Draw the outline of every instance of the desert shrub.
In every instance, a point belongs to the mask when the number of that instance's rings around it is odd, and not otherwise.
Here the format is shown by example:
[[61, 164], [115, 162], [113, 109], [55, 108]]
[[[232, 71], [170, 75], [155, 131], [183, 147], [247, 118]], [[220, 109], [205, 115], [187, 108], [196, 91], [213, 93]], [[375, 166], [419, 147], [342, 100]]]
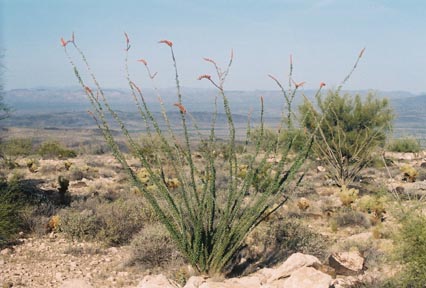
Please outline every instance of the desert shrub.
[[53, 158], [57, 158], [61, 159], [68, 158], [73, 158], [77, 156], [77, 154], [74, 150], [68, 149], [58, 142], [56, 141], [49, 141], [42, 143], [38, 149], [37, 148], [37, 153], [41, 156], [46, 159]]
[[59, 230], [73, 238], [87, 240], [97, 240], [102, 242], [109, 246], [116, 246], [128, 243], [132, 238], [142, 227], [145, 223], [153, 220], [147, 216], [146, 211], [140, 201], [135, 201], [132, 199], [125, 199], [119, 198], [111, 202], [100, 199], [93, 198], [82, 202], [73, 203], [72, 208], [63, 210], [60, 214], [60, 223]]
[[155, 161], [158, 157], [160, 155], [164, 155], [165, 148], [163, 143], [161, 140], [161, 138], [155, 135], [142, 135], [137, 142], [137, 148], [136, 152], [132, 147], [128, 147], [129, 150], [135, 155], [140, 154], [144, 154], [146, 157], [150, 162]]
[[360, 211], [370, 214], [379, 221], [383, 219], [385, 212], [386, 214], [385, 203], [386, 199], [385, 197], [381, 197], [377, 195], [371, 196], [373, 195], [366, 195], [359, 199], [357, 203], [357, 207], [358, 207]]
[[357, 226], [368, 228], [372, 225], [371, 224], [369, 220], [364, 213], [350, 209], [342, 209], [344, 210], [338, 212], [333, 218], [332, 220], [338, 227]]
[[97, 218], [92, 210], [74, 211], [76, 210], [62, 210], [59, 215], [60, 219], [60, 223], [59, 230], [65, 233], [73, 239], [90, 240], [94, 240], [99, 230], [99, 223]]
[[82, 180], [85, 176], [83, 169], [81, 167], [74, 165], [72, 165], [69, 169], [69, 179], [72, 181], [77, 181]]
[[153, 223], [146, 226], [137, 234], [134, 237], [130, 244], [132, 253], [128, 264], [138, 264], [148, 269], [156, 267], [163, 266], [172, 261], [176, 261], [180, 257], [176, 247], [167, 230], [159, 223]]
[[340, 90], [328, 94], [323, 100], [322, 94], [317, 94], [317, 107], [307, 100], [299, 108], [303, 118], [302, 125], [309, 131], [315, 135], [315, 140], [314, 151], [325, 161], [332, 176], [339, 186], [348, 185], [357, 177], [362, 169], [373, 159], [372, 154], [376, 148], [384, 146], [386, 138], [386, 133], [390, 130], [393, 117], [393, 113], [387, 99], [378, 99], [372, 94], [368, 94], [363, 101], [360, 95], [353, 97], [348, 94], [340, 95]]
[[[260, 99], [260, 137], [253, 143], [248, 140], [244, 143], [253, 145], [253, 152], [248, 155], [248, 169], [244, 178], [237, 177], [240, 160], [238, 156], [238, 145], [233, 117], [224, 86], [233, 60], [232, 54], [227, 67], [223, 70], [213, 59], [204, 59], [216, 70], [216, 76], [200, 75], [199, 80], [208, 81], [219, 94], [213, 108], [210, 133], [208, 135], [202, 134], [190, 112], [186, 109], [181, 89], [178, 70], [172, 42], [167, 40], [159, 41], [167, 46], [171, 55], [175, 78], [177, 99], [174, 105], [179, 114], [179, 122], [171, 123], [161, 96], [157, 95], [162, 110], [161, 121], [156, 118], [145, 100], [142, 90], [132, 79], [127, 68], [130, 45], [129, 37], [125, 33], [126, 39], [125, 60], [126, 74], [131, 94], [146, 129], [146, 135], [158, 137], [161, 141], [163, 149], [158, 159], [167, 159], [167, 167], [160, 161], [153, 161], [140, 151], [140, 146], [127, 129], [125, 124], [117, 113], [112, 109], [83, 52], [77, 45], [74, 36], [68, 41], [60, 40], [69, 59], [75, 75], [92, 106], [92, 115], [114, 155], [128, 175], [131, 183], [135, 185], [149, 203], [169, 233], [177, 248], [185, 258], [197, 271], [213, 275], [223, 273], [224, 269], [241, 248], [248, 234], [287, 201], [288, 195], [304, 176], [298, 173], [309, 154], [312, 141], [309, 137], [299, 152], [289, 155], [293, 141], [289, 141], [286, 150], [276, 153], [272, 146], [263, 152], [264, 111], [263, 98]], [[292, 81], [292, 65], [290, 65], [289, 88], [285, 89], [275, 77], [271, 77], [281, 89], [287, 111], [283, 111], [279, 131], [283, 131], [285, 127], [292, 128], [295, 117], [291, 105], [299, 87], [303, 84]], [[124, 150], [119, 144], [117, 135], [111, 131], [111, 124], [108, 120], [109, 115], [119, 127], [131, 150], [146, 170], [151, 185], [147, 186], [128, 162]], [[216, 125], [218, 105], [221, 105], [227, 120], [228, 136], [223, 142], [226, 157], [217, 157], [216, 149], [217, 145]], [[273, 155], [277, 161], [269, 168], [278, 171], [260, 192], [255, 184], [256, 176], [268, 166], [268, 160]], [[195, 164], [192, 144], [194, 140], [205, 143], [202, 163]], [[166, 179], [175, 177], [181, 185], [177, 189], [168, 187]], [[227, 171], [223, 183], [218, 184], [217, 170]], [[148, 76], [153, 79], [155, 75], [151, 74], [148, 64], [143, 58], [138, 61], [147, 67]], [[81, 62], [88, 74], [81, 74], [75, 58]], [[72, 46], [72, 52], [67, 49]]]
[[403, 176], [402, 180], [404, 181], [411, 182], [415, 182], [418, 175], [418, 171], [412, 166], [408, 164], [404, 164], [400, 169], [403, 174]]
[[327, 237], [317, 233], [310, 228], [299, 219], [291, 218], [286, 219], [276, 217], [272, 217], [269, 221], [261, 224], [251, 232], [246, 241], [244, 248], [233, 259], [234, 265], [229, 265], [232, 269], [228, 276], [234, 276], [251, 273], [261, 267], [273, 265], [282, 261], [294, 253], [299, 252], [316, 256], [324, 261], [329, 254], [328, 248], [329, 242]]
[[402, 138], [400, 139], [395, 139], [390, 142], [387, 147], [388, 150], [394, 152], [403, 152], [408, 153], [406, 152], [416, 153], [420, 151], [421, 150], [420, 143], [417, 139], [411, 138]]
[[132, 238], [142, 227], [145, 219], [140, 206], [133, 205], [128, 201], [124, 201], [119, 199], [110, 204], [104, 205], [98, 208], [97, 215], [101, 220], [101, 225], [99, 233], [97, 234], [97, 238], [109, 245], [119, 245], [128, 243]]
[[358, 196], [359, 192], [357, 189], [353, 188], [349, 188], [344, 185], [341, 188], [340, 192], [339, 190], [339, 198], [342, 203], [343, 206], [349, 206], [358, 199]]
[[0, 185], [0, 248], [4, 245], [9, 241], [13, 239], [13, 238], [20, 229], [19, 212], [19, 207], [16, 202], [11, 201], [9, 193], [7, 183], [3, 181]]
[[50, 200], [32, 185], [24, 180], [14, 179], [10, 181], [0, 181], [0, 246], [5, 245], [14, 238], [19, 231], [27, 232], [35, 230], [35, 227], [40, 227], [42, 219], [51, 215], [55, 209]]
[[12, 139], [8, 139], [1, 142], [0, 147], [1, 155], [14, 156], [12, 157], [21, 156], [28, 156], [32, 154], [33, 152], [33, 144], [31, 139], [27, 138], [10, 138]]
[[268, 128], [264, 128], [263, 134], [261, 131], [261, 128], [257, 127], [250, 131], [249, 138], [251, 142], [256, 143], [262, 136], [262, 149], [268, 151], [272, 146], [275, 151], [280, 151], [284, 150], [288, 148], [289, 143], [292, 143], [291, 147], [293, 151], [301, 151], [309, 139], [309, 135], [306, 135], [303, 130], [294, 128], [292, 129], [285, 129], [282, 131], [276, 131], [272, 129]]
[[407, 213], [401, 222], [401, 227], [396, 239], [398, 257], [404, 266], [403, 270], [394, 281], [399, 285], [394, 287], [424, 287], [426, 280], [426, 217], [417, 212], [410, 212], [412, 213]]

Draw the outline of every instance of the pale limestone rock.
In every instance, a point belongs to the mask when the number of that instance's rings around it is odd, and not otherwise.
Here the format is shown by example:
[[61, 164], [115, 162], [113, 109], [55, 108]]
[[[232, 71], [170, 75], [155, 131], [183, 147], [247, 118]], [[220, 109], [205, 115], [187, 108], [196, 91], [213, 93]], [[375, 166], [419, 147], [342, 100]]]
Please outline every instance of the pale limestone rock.
[[180, 287], [174, 283], [171, 282], [167, 277], [162, 274], [158, 274], [160, 275], [148, 275], [143, 278], [139, 283], [137, 287], [138, 288], [175, 288]]
[[302, 267], [312, 266], [314, 264], [321, 264], [318, 258], [315, 257], [310, 255], [306, 255], [301, 253], [294, 253], [281, 265], [277, 268], [275, 270], [271, 276], [268, 280], [268, 282], [270, 282], [283, 278], [287, 277], [292, 274], [295, 270], [297, 270]]
[[261, 287], [261, 281], [258, 277], [254, 276], [245, 276], [247, 277], [237, 278], [233, 278], [225, 280], [225, 284], [228, 285], [230, 286], [228, 287], [243, 288], [257, 288]]
[[12, 249], [8, 248], [6, 248], [0, 251], [0, 255], [9, 255], [13, 253]]
[[61, 288], [93, 288], [93, 286], [85, 280], [83, 279], [71, 279], [64, 281], [60, 287]]
[[201, 284], [202, 284], [206, 282], [206, 278], [201, 276], [193, 276], [189, 278], [184, 287], [185, 288], [197, 288], [201, 286]]
[[332, 277], [329, 275], [321, 272], [311, 267], [302, 267], [291, 274], [291, 276], [287, 279], [285, 281], [283, 286], [279, 286], [277, 287], [294, 288], [328, 288], [332, 281]]
[[317, 168], [317, 172], [320, 173], [321, 172], [325, 172], [326, 171], [325, 167], [321, 166], [318, 166]]
[[333, 253], [329, 258], [329, 265], [335, 269], [337, 275], [342, 275], [351, 276], [360, 274], [362, 271], [364, 263], [364, 259], [359, 252], [341, 252], [339, 253]]
[[264, 284], [268, 282], [268, 281], [272, 276], [275, 271], [275, 269], [269, 268], [263, 268], [253, 274], [253, 276], [256, 276], [261, 282], [261, 284]]
[[351, 277], [341, 278], [337, 278], [333, 280], [331, 284], [332, 284], [334, 288], [340, 288], [353, 287], [357, 287], [354, 285], [358, 285], [363, 283], [358, 279], [354, 277], [350, 276]]

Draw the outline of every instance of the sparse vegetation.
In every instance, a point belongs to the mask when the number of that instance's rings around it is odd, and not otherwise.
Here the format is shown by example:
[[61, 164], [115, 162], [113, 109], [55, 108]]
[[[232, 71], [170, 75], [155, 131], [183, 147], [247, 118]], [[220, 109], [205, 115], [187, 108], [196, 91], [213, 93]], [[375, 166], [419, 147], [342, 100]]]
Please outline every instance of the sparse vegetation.
[[135, 199], [134, 195], [125, 196], [123, 195], [111, 201], [106, 197], [97, 196], [86, 200], [74, 201], [70, 207], [61, 211], [58, 216], [60, 220], [59, 230], [65, 233], [72, 238], [86, 240], [94, 240], [99, 241], [109, 246], [116, 246], [126, 244], [130, 242], [135, 234], [137, 234], [145, 224], [152, 222], [153, 218], [149, 209], [145, 208], [142, 199]]
[[421, 149], [419, 141], [414, 138], [403, 138], [399, 139], [395, 139], [390, 142], [387, 147], [388, 150], [394, 152], [402, 152], [406, 153], [409, 152], [414, 153], [418, 153]]
[[[126, 76], [134, 99], [146, 128], [149, 139], [159, 139], [162, 154], [152, 157], [143, 153], [141, 146], [131, 135], [117, 113], [110, 107], [103, 90], [93, 74], [89, 72], [94, 86], [93, 90], [86, 83], [68, 52], [67, 46], [73, 46], [83, 61], [83, 65], [90, 70], [89, 65], [83, 53], [77, 46], [74, 39], [62, 42], [76, 76], [92, 105], [92, 114], [114, 155], [121, 164], [132, 182], [142, 193], [166, 228], [180, 252], [193, 267], [200, 272], [219, 275], [239, 250], [248, 234], [270, 214], [274, 212], [286, 202], [289, 187], [297, 186], [298, 171], [307, 157], [311, 141], [305, 141], [304, 148], [294, 155], [291, 160], [287, 157], [294, 141], [289, 139], [286, 150], [281, 152], [276, 163], [269, 165], [268, 158], [274, 155], [274, 147], [267, 147], [266, 153], [260, 154], [260, 147], [264, 147], [263, 99], [261, 99], [261, 111], [260, 136], [254, 145], [254, 152], [249, 156], [246, 175], [242, 179], [237, 177], [239, 162], [233, 117], [224, 88], [224, 84], [233, 60], [232, 55], [227, 68], [223, 70], [211, 59], [206, 60], [216, 68], [218, 79], [214, 80], [211, 75], [201, 75], [198, 80], [207, 80], [216, 88], [228, 121], [229, 137], [223, 144], [225, 153], [223, 159], [217, 157], [216, 147], [215, 122], [217, 111], [212, 115], [211, 131], [209, 136], [198, 135], [196, 139], [204, 144], [206, 149], [202, 154], [203, 162], [195, 163], [188, 124], [190, 119], [197, 131], [196, 124], [184, 106], [172, 41], [165, 40], [161, 42], [170, 48], [176, 77], [177, 101], [175, 105], [180, 113], [183, 144], [178, 141], [164, 107], [162, 115], [167, 128], [162, 130], [145, 101], [142, 91], [131, 79], [128, 70]], [[107, 111], [119, 125], [131, 151], [136, 156], [147, 175], [142, 175], [130, 167], [125, 156], [116, 141], [103, 111]], [[283, 113], [282, 128], [286, 122], [292, 128], [293, 115], [291, 111], [291, 104], [299, 85], [290, 86], [288, 91], [282, 90], [289, 113]], [[217, 185], [216, 172], [220, 168], [228, 172], [224, 188]], [[263, 173], [269, 177], [258, 186], [259, 173]], [[130, 45], [126, 33], [126, 62]], [[142, 63], [147, 67], [148, 75], [152, 76], [147, 63], [143, 59]], [[167, 179], [171, 179], [179, 185], [171, 185]], [[270, 174], [268, 170], [285, 171]], [[280, 82], [273, 78], [281, 88]]]
[[399, 260], [404, 264], [403, 272], [398, 275], [394, 280], [394, 287], [423, 287], [426, 282], [426, 217], [418, 212], [412, 212], [406, 214], [402, 221], [401, 229], [398, 235], [397, 240]]
[[384, 99], [380, 100], [371, 93], [363, 101], [360, 95], [353, 97], [347, 94], [341, 95], [339, 90], [336, 91], [332, 91], [323, 99], [321, 94], [317, 94], [317, 108], [307, 100], [300, 108], [300, 111], [303, 116], [303, 127], [315, 135], [315, 144], [313, 147], [317, 155], [326, 163], [331, 174], [337, 185], [341, 186], [350, 184], [359, 174], [362, 169], [373, 159], [372, 154], [377, 148], [385, 146], [386, 134], [391, 128], [391, 124], [393, 117], [393, 113], [390, 107], [388, 100]]
[[54, 211], [54, 206], [52, 202], [39, 191], [30, 183], [20, 179], [12, 179], [7, 182], [3, 180], [0, 183], [0, 247], [14, 240], [18, 232], [25, 231], [33, 231], [39, 229], [40, 226], [44, 226], [40, 223], [45, 217], [49, 217]]
[[180, 256], [177, 252], [176, 246], [164, 226], [157, 222], [157, 223], [148, 224], [134, 237], [131, 243], [132, 251], [132, 255], [129, 261], [129, 264], [137, 264], [142, 266], [147, 269], [158, 267], [163, 267], [169, 263], [175, 261], [177, 261]]
[[44, 142], [37, 150], [37, 153], [41, 156], [46, 159], [57, 158], [61, 159], [72, 158], [76, 157], [77, 155], [75, 151], [66, 148], [58, 142], [56, 141], [46, 141], [48, 142]]

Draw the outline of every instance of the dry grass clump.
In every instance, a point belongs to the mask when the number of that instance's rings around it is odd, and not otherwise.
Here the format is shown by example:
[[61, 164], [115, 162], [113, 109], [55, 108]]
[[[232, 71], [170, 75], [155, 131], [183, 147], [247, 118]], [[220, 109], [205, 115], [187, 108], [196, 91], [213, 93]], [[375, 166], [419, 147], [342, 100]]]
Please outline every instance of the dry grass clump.
[[174, 262], [184, 262], [178, 252], [176, 247], [167, 231], [160, 223], [157, 222], [146, 225], [133, 239], [130, 244], [132, 253], [128, 265], [140, 265], [147, 269], [158, 267], [164, 267]]
[[366, 214], [358, 211], [355, 211], [351, 209], [344, 209], [340, 211], [333, 217], [332, 222], [332, 226], [337, 225], [337, 227], [359, 226], [364, 228], [368, 228], [372, 225]]
[[269, 221], [261, 224], [251, 233], [247, 239], [244, 247], [238, 255], [233, 259], [233, 263], [229, 266], [234, 268], [228, 273], [232, 276], [251, 273], [260, 267], [270, 266], [282, 261], [294, 253], [298, 252], [313, 255], [323, 260], [325, 260], [329, 254], [329, 238], [314, 231], [305, 224], [303, 220], [292, 218], [272, 217]]
[[135, 234], [147, 223], [154, 221], [154, 217], [151, 210], [143, 202], [142, 198], [129, 195], [123, 195], [121, 196], [116, 194], [112, 197], [107, 196], [97, 196], [86, 199], [84, 198], [74, 201], [69, 208], [62, 210], [59, 215], [60, 219], [60, 223], [59, 230], [65, 233], [70, 237], [85, 240], [94, 240], [102, 242], [109, 246], [116, 246], [129, 243]]

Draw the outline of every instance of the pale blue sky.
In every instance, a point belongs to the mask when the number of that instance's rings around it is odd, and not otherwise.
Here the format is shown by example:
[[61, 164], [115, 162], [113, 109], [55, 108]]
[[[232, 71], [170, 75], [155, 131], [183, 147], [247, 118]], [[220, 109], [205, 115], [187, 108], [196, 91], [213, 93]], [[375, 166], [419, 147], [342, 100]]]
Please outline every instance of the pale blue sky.
[[263, 0], [230, 1], [150, 0], [0, 0], [2, 37], [0, 47], [5, 50], [5, 89], [26, 88], [41, 86], [72, 86], [77, 84], [59, 41], [60, 37], [69, 38], [73, 30], [79, 45], [86, 53], [101, 83], [106, 87], [125, 87], [123, 64], [125, 42], [123, 32], [127, 31], [132, 41], [130, 55], [131, 71], [135, 78], [145, 81], [142, 65], [135, 60], [143, 57], [150, 63], [152, 71], [158, 71], [158, 86], [163, 87], [173, 87], [172, 68], [168, 48], [156, 42], [162, 39], [173, 40], [181, 77], [182, 85], [192, 87], [209, 87], [208, 83], [195, 80], [199, 74], [212, 73], [209, 65], [203, 61], [202, 56], [211, 58], [225, 64], [232, 47], [235, 53], [235, 60], [227, 85], [229, 89], [251, 90], [256, 89], [277, 89], [267, 76], [268, 72], [284, 80], [288, 72], [289, 54], [293, 54], [295, 67], [294, 74], [295, 81], [306, 81], [305, 89], [316, 88], [322, 80], [330, 87], [337, 86], [352, 66], [360, 50], [366, 46], [366, 51], [358, 69], [345, 88], [351, 89], [405, 90], [417, 93], [426, 91], [426, 1], [422, 0]]

